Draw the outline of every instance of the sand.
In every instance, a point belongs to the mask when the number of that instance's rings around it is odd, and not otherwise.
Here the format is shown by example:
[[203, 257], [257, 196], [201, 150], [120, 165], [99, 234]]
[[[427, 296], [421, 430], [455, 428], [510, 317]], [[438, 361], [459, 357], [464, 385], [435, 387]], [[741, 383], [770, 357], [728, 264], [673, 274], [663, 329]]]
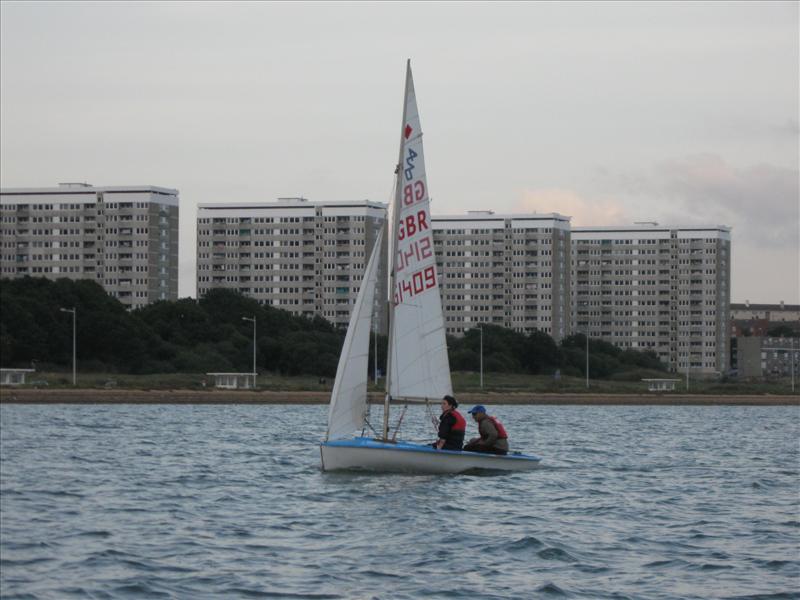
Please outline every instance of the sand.
[[[74, 389], [26, 389], [6, 387], [0, 389], [0, 403], [11, 404], [306, 404], [327, 404], [330, 399], [330, 392], [231, 391], [227, 390], [168, 390]], [[512, 393], [468, 393], [456, 394], [461, 405], [486, 404], [554, 405], [745, 405], [756, 406], [787, 405], [800, 406], [800, 395], [735, 395], [730, 396], [644, 393], [640, 394], [601, 394], [583, 393], [579, 394], [527, 393], [516, 392]], [[370, 403], [383, 403], [382, 394], [370, 394]]]

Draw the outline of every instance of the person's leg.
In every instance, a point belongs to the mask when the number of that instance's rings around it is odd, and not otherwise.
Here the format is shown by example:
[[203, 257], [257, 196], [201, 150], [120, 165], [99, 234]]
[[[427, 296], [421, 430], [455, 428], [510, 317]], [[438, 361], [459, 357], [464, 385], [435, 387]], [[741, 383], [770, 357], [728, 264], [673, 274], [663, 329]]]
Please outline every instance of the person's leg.
[[494, 453], [494, 450], [490, 448], [484, 447], [486, 446], [475, 445], [471, 450], [471, 451], [479, 453], [485, 453], [489, 454]]

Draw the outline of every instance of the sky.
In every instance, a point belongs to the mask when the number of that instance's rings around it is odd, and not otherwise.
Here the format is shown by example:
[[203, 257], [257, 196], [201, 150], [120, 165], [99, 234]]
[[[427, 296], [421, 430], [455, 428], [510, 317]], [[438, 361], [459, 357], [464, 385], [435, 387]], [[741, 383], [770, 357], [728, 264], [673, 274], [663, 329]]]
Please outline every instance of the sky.
[[725, 225], [732, 228], [732, 302], [800, 303], [800, 194], [798, 190], [800, 57], [800, 16], [797, 2], [389, 3], [60, 2], [1, 2], [0, 7], [0, 184], [4, 187], [49, 186], [81, 180], [96, 185], [154, 185], [179, 189], [181, 206], [179, 296], [195, 296], [196, 206], [200, 203], [268, 202], [288, 195], [316, 201], [390, 200], [401, 124], [405, 61], [411, 59], [425, 143], [433, 215], [492, 209], [497, 213], [556, 212], [572, 217], [572, 226], [627, 225], [646, 220], [674, 226]]

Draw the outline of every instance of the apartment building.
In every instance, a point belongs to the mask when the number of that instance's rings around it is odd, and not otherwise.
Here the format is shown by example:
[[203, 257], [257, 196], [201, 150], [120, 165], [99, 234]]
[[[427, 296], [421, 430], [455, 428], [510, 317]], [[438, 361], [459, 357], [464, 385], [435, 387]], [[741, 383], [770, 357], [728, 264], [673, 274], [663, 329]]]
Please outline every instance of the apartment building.
[[[723, 372], [729, 369], [730, 230], [725, 227], [661, 227], [653, 223], [627, 227], [571, 227], [570, 218], [557, 214], [496, 214], [491, 211], [475, 211], [460, 215], [431, 216], [447, 334], [458, 336], [486, 322], [525, 333], [540, 330], [559, 340], [570, 334], [586, 332], [623, 348], [655, 351], [670, 370], [697, 374]], [[204, 204], [198, 208], [197, 296], [217, 287], [235, 289], [260, 301], [305, 316], [321, 316], [342, 327], [347, 324], [375, 238], [386, 217], [386, 205], [369, 201], [317, 203], [300, 198], [289, 198], [270, 203]], [[385, 328], [385, 307], [380, 306], [380, 328]], [[385, 287], [378, 296], [385, 298]]]
[[800, 305], [794, 304], [787, 304], [782, 301], [778, 304], [758, 304], [745, 301], [745, 303], [733, 303], [730, 305], [731, 311], [731, 319], [744, 321], [755, 320], [764, 320], [768, 322], [772, 325], [787, 324], [800, 324]]
[[570, 281], [569, 277], [570, 219], [558, 214], [527, 214], [509, 215], [495, 214], [491, 211], [473, 211], [463, 215], [432, 215], [432, 220], [446, 330], [449, 335], [463, 335], [464, 331], [484, 323], [496, 324], [520, 332], [529, 333], [537, 329], [547, 333], [558, 341], [570, 331]]
[[[307, 317], [319, 315], [339, 326], [347, 326], [365, 268], [378, 233], [386, 218], [386, 206], [380, 203], [365, 201], [343, 202], [311, 202], [303, 198], [284, 198], [271, 203], [199, 204], [197, 221], [197, 294], [200, 298], [213, 288], [235, 289], [263, 304], [271, 305]], [[378, 326], [385, 331], [385, 303], [378, 305]], [[386, 277], [382, 277], [379, 298], [386, 298]], [[387, 264], [384, 250], [382, 264]]]
[[572, 227], [572, 289], [573, 331], [602, 339], [623, 348], [654, 351], [673, 372], [711, 373], [728, 371], [729, 366], [730, 323], [729, 318], [731, 254], [730, 228], [724, 227], [667, 227], [650, 223], [627, 227]]
[[158, 300], [176, 300], [178, 295], [178, 245], [179, 199], [177, 190], [152, 186], [129, 186], [99, 187], [84, 183], [62, 183], [57, 187], [0, 189], [0, 230], [1, 238], [0, 275], [5, 278], [30, 277], [92, 279], [102, 285], [108, 293], [130, 308], [137, 308]]
[[738, 376], [745, 378], [757, 378], [766, 377], [770, 378], [793, 377], [800, 376], [800, 341], [793, 338], [779, 338], [755, 336], [737, 338], [737, 346]]

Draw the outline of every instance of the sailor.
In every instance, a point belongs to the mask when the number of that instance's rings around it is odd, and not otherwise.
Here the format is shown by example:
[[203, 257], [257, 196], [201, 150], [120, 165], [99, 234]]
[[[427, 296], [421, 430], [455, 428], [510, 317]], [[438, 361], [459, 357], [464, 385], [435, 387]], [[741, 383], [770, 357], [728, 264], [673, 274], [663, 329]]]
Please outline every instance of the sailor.
[[476, 405], [469, 412], [478, 426], [480, 437], [471, 439], [464, 447], [464, 451], [469, 451], [502, 455], [506, 455], [509, 449], [508, 436], [505, 429], [498, 419], [487, 414], [485, 406], [480, 405]]
[[445, 395], [441, 402], [441, 409], [442, 413], [439, 418], [438, 439], [432, 445], [435, 449], [456, 450], [461, 450], [463, 444], [466, 428], [466, 419], [457, 411], [458, 403], [451, 395]]

